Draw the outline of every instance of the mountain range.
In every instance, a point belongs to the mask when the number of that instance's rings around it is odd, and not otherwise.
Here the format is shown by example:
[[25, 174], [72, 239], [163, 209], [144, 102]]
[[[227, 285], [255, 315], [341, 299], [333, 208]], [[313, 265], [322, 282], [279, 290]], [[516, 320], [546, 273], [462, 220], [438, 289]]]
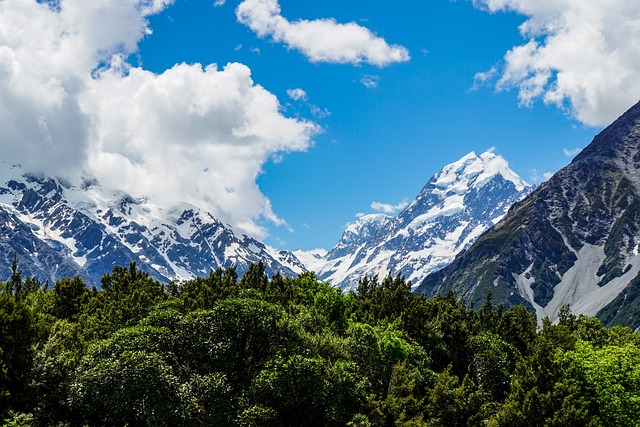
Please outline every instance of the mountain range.
[[622, 323], [636, 328], [640, 326], [640, 176], [640, 104], [637, 104], [600, 133], [572, 162], [540, 186], [528, 197], [514, 205], [503, 220], [489, 230], [445, 268], [431, 274], [417, 286], [417, 291], [429, 297], [452, 290], [459, 294], [464, 294], [469, 302], [480, 303], [491, 289], [494, 301], [508, 305], [523, 304], [535, 311], [539, 321], [548, 316], [552, 321], [557, 319], [560, 308], [567, 304], [575, 314], [595, 315], [607, 324]]
[[8, 279], [14, 254], [23, 273], [50, 284], [61, 278], [78, 275], [88, 283], [99, 285], [101, 276], [117, 265], [127, 265], [133, 261], [143, 270], [162, 282], [208, 275], [214, 268], [235, 266], [241, 275], [251, 263], [263, 262], [268, 275], [294, 276], [306, 271], [316, 271], [319, 278], [345, 290], [353, 289], [362, 277], [401, 275], [413, 283], [415, 291], [430, 297], [452, 291], [474, 304], [482, 304], [490, 290], [494, 301], [507, 306], [522, 304], [542, 318], [556, 320], [561, 307], [568, 305], [575, 314], [595, 315], [608, 324], [620, 323], [640, 328], [640, 103], [605, 129], [568, 165], [535, 190], [508, 167], [507, 161], [490, 150], [480, 155], [470, 153], [434, 175], [411, 203], [397, 215], [367, 214], [347, 226], [339, 242], [330, 251], [292, 252], [275, 249], [249, 236], [239, 235], [209, 212], [183, 202], [164, 206], [146, 198], [136, 198], [117, 190], [103, 188], [96, 180], [86, 180], [80, 185], [72, 185], [60, 179], [30, 174], [16, 165], [0, 164], [0, 282]]
[[24, 274], [52, 283], [63, 277], [78, 275], [88, 283], [99, 285], [101, 276], [117, 265], [126, 266], [134, 260], [137, 266], [162, 282], [208, 275], [213, 268], [235, 266], [241, 275], [251, 263], [263, 262], [269, 275], [279, 272], [291, 277], [306, 270], [299, 260], [289, 252], [277, 250], [245, 235], [237, 236], [230, 227], [222, 223], [209, 213], [189, 204], [162, 206], [144, 198], [135, 198], [116, 190], [105, 189], [96, 181], [88, 180], [79, 186], [73, 186], [59, 179], [27, 174], [19, 166], [3, 164], [0, 168], [0, 264], [0, 281], [8, 279], [14, 253]]

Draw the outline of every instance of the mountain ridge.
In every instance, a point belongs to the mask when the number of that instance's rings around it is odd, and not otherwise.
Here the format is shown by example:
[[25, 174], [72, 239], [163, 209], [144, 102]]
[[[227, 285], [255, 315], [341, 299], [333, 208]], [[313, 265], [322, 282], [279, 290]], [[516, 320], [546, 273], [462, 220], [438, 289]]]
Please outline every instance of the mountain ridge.
[[140, 268], [162, 282], [187, 279], [207, 275], [216, 268], [236, 266], [241, 274], [252, 263], [263, 261], [269, 274], [281, 273], [290, 277], [306, 270], [292, 253], [271, 248], [246, 235], [236, 236], [232, 229], [219, 221], [209, 213], [189, 204], [179, 203], [167, 206], [155, 204], [146, 198], [134, 198], [120, 191], [104, 189], [93, 179], [77, 187], [58, 179], [25, 174], [19, 166], [2, 165], [0, 188], [0, 212], [5, 220], [2, 224], [5, 229], [1, 243], [4, 256], [0, 261], [6, 268], [15, 252], [18, 256], [20, 268], [42, 281], [53, 282], [62, 277], [78, 275], [89, 283], [99, 285], [101, 276], [117, 265], [126, 265], [135, 261]]
[[467, 296], [468, 301], [480, 302], [490, 288], [495, 300], [508, 305], [521, 303], [536, 311], [539, 321], [546, 316], [553, 320], [557, 319], [559, 308], [568, 303], [577, 314], [607, 316], [610, 322], [616, 321], [632, 325], [640, 325], [640, 319], [633, 313], [620, 313], [618, 299], [630, 285], [640, 280], [640, 257], [638, 253], [638, 233], [640, 226], [640, 104], [637, 104], [597, 135], [569, 165], [559, 171], [524, 200], [515, 204], [502, 221], [482, 235], [470, 248], [460, 254], [449, 266], [431, 274], [418, 286], [417, 291], [429, 296], [451, 290]]

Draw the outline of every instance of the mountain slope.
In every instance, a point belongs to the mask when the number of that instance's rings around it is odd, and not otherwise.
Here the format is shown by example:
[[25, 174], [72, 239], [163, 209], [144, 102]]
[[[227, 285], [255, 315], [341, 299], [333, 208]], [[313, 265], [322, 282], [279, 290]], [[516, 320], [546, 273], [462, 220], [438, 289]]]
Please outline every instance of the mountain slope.
[[479, 156], [472, 152], [456, 162], [446, 166], [427, 183], [413, 202], [395, 217], [379, 214], [365, 215], [347, 227], [340, 241], [325, 257], [326, 263], [318, 272], [319, 277], [336, 286], [348, 289], [353, 288], [362, 276], [401, 274], [414, 283], [419, 283], [429, 273], [443, 267], [453, 260], [456, 254], [467, 247], [484, 231], [500, 219], [511, 205], [530, 192], [530, 186], [509, 169], [506, 160], [490, 151]]
[[304, 271], [304, 267], [291, 253], [271, 248], [247, 236], [237, 237], [230, 228], [216, 219], [209, 213], [187, 204], [162, 206], [145, 199], [135, 199], [121, 192], [105, 190], [97, 182], [86, 182], [79, 188], [55, 179], [24, 174], [19, 167], [3, 165], [0, 183], [0, 226], [3, 232], [0, 242], [2, 253], [0, 260], [0, 280], [5, 280], [9, 273], [8, 267], [15, 252], [18, 256], [19, 264], [26, 274], [52, 282], [64, 276], [79, 275], [90, 283], [99, 284], [100, 277], [117, 265], [127, 265], [132, 261], [159, 280], [167, 282], [173, 279], [183, 279], [208, 275], [213, 268], [235, 266], [241, 274], [253, 262], [264, 261], [269, 275], [278, 271], [285, 275], [291, 276]]
[[480, 237], [473, 246], [459, 256], [447, 267], [428, 276], [416, 290], [429, 296], [453, 290], [459, 293], [465, 292], [469, 300], [480, 302], [491, 288], [494, 300], [510, 304], [523, 303], [536, 311], [539, 320], [546, 316], [556, 320], [560, 306], [570, 304], [573, 312], [600, 316], [608, 322], [619, 322], [636, 326], [640, 325], [639, 311], [624, 309], [635, 302], [640, 270], [640, 257], [638, 252], [640, 221], [640, 105], [639, 103], [603, 131], [566, 167], [561, 170], [524, 200], [514, 206], [504, 220]]

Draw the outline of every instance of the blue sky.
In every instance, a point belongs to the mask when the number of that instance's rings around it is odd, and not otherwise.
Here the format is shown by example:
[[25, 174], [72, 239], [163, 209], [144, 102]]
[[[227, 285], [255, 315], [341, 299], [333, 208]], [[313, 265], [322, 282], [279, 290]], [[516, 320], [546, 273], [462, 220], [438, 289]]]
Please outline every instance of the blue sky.
[[[52, 100], [50, 109], [43, 108], [41, 92], [18, 93], [10, 78], [0, 73], [0, 85], [29, 107], [0, 118], [17, 123], [37, 123], [54, 146], [57, 135], [46, 125], [55, 118], [78, 126], [68, 146], [82, 170], [129, 191], [174, 199], [183, 195], [189, 202], [209, 208], [240, 231], [252, 233], [275, 247], [290, 249], [330, 248], [339, 240], [344, 226], [360, 213], [374, 212], [373, 202], [396, 205], [412, 200], [434, 172], [472, 151], [479, 153], [494, 147], [527, 182], [538, 183], [565, 165], [605, 125], [634, 104], [640, 93], [639, 51], [640, 31], [633, 23], [640, 15], [640, 7], [621, 0], [605, 5], [595, 1], [573, 2], [566, 0], [382, 1], [238, 0], [102, 0], [91, 5], [80, 0], [53, 1], [48, 11], [38, 2], [1, 1], [0, 18], [9, 28], [25, 24], [15, 17], [31, 16], [33, 28], [41, 28], [42, 47], [16, 43], [0, 32], [0, 44], [15, 53], [9, 60], [28, 71], [29, 57], [48, 56], [54, 66], [26, 72], [19, 81], [33, 81], [32, 87], [50, 89], [54, 80], [69, 101]], [[356, 57], [332, 57], [341, 50], [340, 39], [367, 29], [370, 39], [355, 47]], [[242, 133], [226, 129], [225, 118], [236, 123], [252, 122]], [[318, 23], [313, 34], [301, 30], [300, 22]], [[24, 159], [24, 143], [14, 150], [18, 159]], [[51, 34], [68, 34], [51, 43]], [[39, 161], [29, 160], [33, 168], [44, 167]], [[340, 33], [339, 24], [349, 24], [349, 29]], [[78, 89], [67, 81], [83, 81]], [[366, 53], [376, 40], [377, 48]]]

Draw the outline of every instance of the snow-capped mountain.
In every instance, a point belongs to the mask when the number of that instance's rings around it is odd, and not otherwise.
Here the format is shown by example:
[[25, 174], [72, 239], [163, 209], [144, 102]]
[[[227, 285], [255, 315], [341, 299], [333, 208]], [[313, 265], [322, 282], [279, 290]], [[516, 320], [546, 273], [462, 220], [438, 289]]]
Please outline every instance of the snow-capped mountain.
[[640, 192], [640, 102], [603, 131], [569, 164], [510, 210], [506, 218], [479, 238], [476, 243], [447, 267], [428, 276], [417, 290], [429, 296], [453, 290], [458, 293], [465, 293], [470, 301], [481, 302], [491, 288], [494, 301], [507, 305], [524, 304], [536, 312], [540, 322], [546, 315], [552, 320], [557, 319], [559, 309], [567, 303], [576, 314], [596, 315], [608, 324], [621, 323], [636, 327], [640, 326]]
[[14, 252], [18, 257], [18, 264], [25, 274], [52, 282], [64, 276], [79, 275], [89, 283], [98, 284], [102, 275], [117, 265], [127, 266], [131, 261], [161, 281], [207, 276], [214, 268], [236, 266], [240, 274], [253, 262], [264, 261], [269, 275], [278, 271], [284, 275], [291, 276], [305, 271], [303, 265], [289, 252], [276, 250], [248, 236], [236, 236], [231, 228], [220, 222], [209, 213], [189, 204], [162, 206], [143, 198], [136, 199], [122, 192], [103, 189], [99, 183], [88, 181], [78, 188], [57, 179], [34, 176], [23, 173], [19, 166], [0, 165], [0, 172], [0, 280], [6, 280]]
[[395, 217], [379, 214], [365, 215], [347, 227], [339, 243], [324, 257], [325, 264], [315, 271], [320, 278], [344, 289], [352, 289], [363, 276], [386, 276], [389, 272], [393, 275], [400, 274], [415, 284], [420, 283], [429, 273], [439, 269], [451, 262], [457, 253], [470, 246], [478, 236], [504, 216], [511, 205], [521, 199], [531, 191], [531, 187], [509, 168], [505, 160], [490, 150], [479, 156], [472, 152], [458, 161], [446, 166], [427, 183], [414, 201]]

